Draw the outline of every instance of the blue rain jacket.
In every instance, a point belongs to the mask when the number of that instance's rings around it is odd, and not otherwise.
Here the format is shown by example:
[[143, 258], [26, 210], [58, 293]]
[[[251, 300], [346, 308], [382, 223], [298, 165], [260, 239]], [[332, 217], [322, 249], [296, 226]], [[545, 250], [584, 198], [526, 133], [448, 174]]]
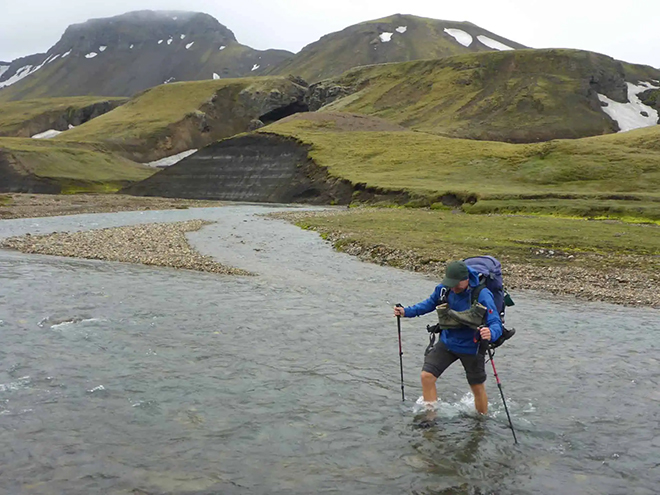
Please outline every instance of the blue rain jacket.
[[[441, 335], [441, 340], [450, 351], [463, 354], [478, 354], [478, 343], [473, 342], [478, 332], [468, 327], [463, 328], [445, 329]], [[491, 341], [497, 340], [502, 334], [502, 323], [494, 302], [493, 295], [489, 289], [485, 288], [479, 293], [478, 301], [488, 309], [485, 324], [491, 330]], [[458, 311], [464, 311], [471, 307], [472, 292], [479, 284], [478, 272], [469, 267], [469, 287], [461, 293], [455, 293], [449, 289], [448, 302], [449, 308]], [[417, 317], [434, 311], [439, 303], [444, 285], [438, 284], [429, 298], [413, 306], [405, 307], [405, 317]]]

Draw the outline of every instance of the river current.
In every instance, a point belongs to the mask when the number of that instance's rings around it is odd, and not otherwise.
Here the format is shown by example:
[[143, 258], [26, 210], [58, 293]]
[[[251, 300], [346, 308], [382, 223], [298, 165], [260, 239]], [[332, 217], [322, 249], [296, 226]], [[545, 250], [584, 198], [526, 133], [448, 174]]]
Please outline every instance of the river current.
[[487, 418], [477, 418], [461, 365], [456, 362], [438, 382], [440, 401], [435, 422], [425, 421], [425, 413], [416, 402], [421, 393], [419, 374], [432, 316], [402, 320], [406, 401], [401, 401], [397, 328], [391, 307], [396, 303], [413, 304], [429, 296], [437, 282], [421, 275], [364, 263], [334, 250], [315, 233], [259, 215], [284, 208], [247, 205], [219, 208], [104, 214], [0, 221], [0, 237], [202, 218], [217, 222], [187, 236], [197, 249], [223, 263], [253, 272], [255, 277], [235, 277], [129, 264], [21, 254], [0, 249], [0, 493], [59, 494], [298, 494], [321, 493], [364, 494], [657, 494], [660, 490], [660, 311], [584, 302], [527, 291], [512, 294], [517, 304], [508, 310], [507, 324], [518, 329], [515, 337], [496, 352], [495, 361], [520, 444], [515, 446], [491, 367], [487, 364], [490, 410]]

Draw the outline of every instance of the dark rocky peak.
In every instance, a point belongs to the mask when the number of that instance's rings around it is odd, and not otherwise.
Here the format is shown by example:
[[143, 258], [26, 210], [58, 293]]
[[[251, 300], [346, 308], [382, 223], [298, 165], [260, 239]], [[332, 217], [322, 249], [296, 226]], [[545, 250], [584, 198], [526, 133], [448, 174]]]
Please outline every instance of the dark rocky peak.
[[49, 52], [65, 52], [72, 49], [75, 54], [92, 52], [109, 48], [129, 49], [133, 46], [145, 43], [161, 43], [202, 40], [227, 44], [237, 42], [234, 33], [211, 16], [203, 13], [179, 11], [152, 11], [147, 10], [131, 12], [108, 18], [92, 19], [85, 22], [69, 26], [60, 40]]

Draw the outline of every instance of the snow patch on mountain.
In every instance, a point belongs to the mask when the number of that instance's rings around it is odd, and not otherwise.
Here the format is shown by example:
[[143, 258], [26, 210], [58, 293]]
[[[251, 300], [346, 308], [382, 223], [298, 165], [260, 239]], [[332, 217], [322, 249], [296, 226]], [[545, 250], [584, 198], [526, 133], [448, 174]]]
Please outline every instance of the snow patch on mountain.
[[164, 40], [162, 39], [158, 41], [158, 43], [159, 45], [163, 43]]
[[4, 73], [8, 70], [10, 66], [9, 65], [5, 66], [6, 65], [0, 65], [0, 79]]
[[33, 65], [27, 65], [17, 70], [15, 74], [6, 80], [0, 83], [0, 88], [9, 86], [23, 79], [29, 75], [33, 72]]
[[107, 46], [102, 46], [104, 45], [100, 46], [99, 45], [99, 50], [100, 52], [104, 52], [107, 48]]
[[62, 131], [60, 131], [53, 129], [52, 129], [30, 136], [34, 139], [51, 139], [62, 133]]
[[650, 83], [645, 82], [641, 82], [637, 85], [627, 82], [629, 103], [621, 103], [613, 100], [602, 94], [598, 94], [599, 100], [607, 105], [602, 107], [603, 111], [619, 124], [620, 132], [624, 132], [640, 128], [653, 126], [658, 124], [659, 119], [659, 115], [657, 110], [642, 103], [638, 96], [641, 93], [650, 89], [660, 89], [660, 86], [655, 86]]
[[48, 63], [50, 63], [54, 61], [61, 56], [59, 55], [61, 54], [59, 54], [55, 55], [51, 60], [50, 59]]
[[456, 39], [456, 41], [466, 47], [468, 47], [472, 44], [473, 40], [472, 36], [463, 30], [451, 28], [445, 28], [444, 31], [445, 32]]
[[401, 26], [396, 28], [396, 31], [401, 34], [405, 33], [407, 30], [407, 26]]
[[64, 58], [68, 56], [72, 51], [73, 50], [70, 50], [68, 51], [62, 55], [62, 58]]
[[217, 73], [213, 73], [213, 80], [219, 80], [221, 78]]
[[91, 52], [87, 54], [86, 53], [85, 58], [86, 58], [90, 59], [96, 57], [98, 54], [95, 52]]
[[198, 151], [197, 149], [190, 149], [175, 155], [169, 156], [156, 161], [150, 162], [143, 164], [152, 167], [162, 168], [171, 166], [175, 164]]
[[186, 49], [188, 50], [193, 46], [195, 42], [194, 41], [186, 45]]
[[502, 51], [511, 50], [515, 49], [511, 47], [493, 39], [483, 35], [480, 35], [476, 37], [481, 43], [493, 49]]
[[380, 40], [385, 43], [390, 41], [394, 33], [384, 32], [379, 35]]
[[225, 49], [227, 47], [223, 45], [224, 46], [220, 46], [219, 49], [221, 51]]
[[255, 71], [255, 70], [259, 69], [260, 65], [256, 64], [254, 64], [254, 65], [251, 70], [251, 71]]
[[181, 34], [180, 37], [181, 40], [184, 40], [186, 36], [185, 34]]
[[171, 45], [171, 44], [173, 41], [173, 39], [171, 38], [167, 40], [167, 44], [170, 45]]

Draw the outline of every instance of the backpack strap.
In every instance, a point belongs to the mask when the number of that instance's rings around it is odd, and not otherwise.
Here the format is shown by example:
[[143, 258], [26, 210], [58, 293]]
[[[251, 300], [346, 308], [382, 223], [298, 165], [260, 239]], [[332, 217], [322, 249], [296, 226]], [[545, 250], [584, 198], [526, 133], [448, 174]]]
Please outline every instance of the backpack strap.
[[480, 282], [478, 286], [473, 289], [472, 290], [471, 300], [471, 304], [473, 304], [478, 301], [479, 296], [481, 292], [485, 287], [486, 289], [486, 283], [485, 278], [484, 278], [480, 276]]

